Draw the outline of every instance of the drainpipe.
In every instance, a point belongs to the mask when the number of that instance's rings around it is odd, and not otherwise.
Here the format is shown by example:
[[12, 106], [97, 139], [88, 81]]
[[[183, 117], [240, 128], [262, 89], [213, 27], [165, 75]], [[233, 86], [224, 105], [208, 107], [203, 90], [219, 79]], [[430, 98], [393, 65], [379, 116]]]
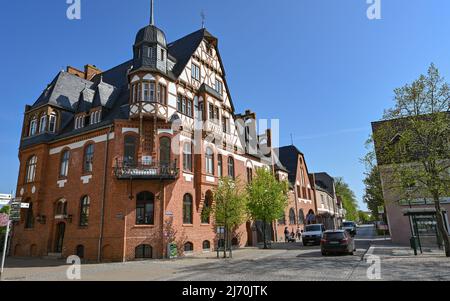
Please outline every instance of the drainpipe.
[[111, 135], [113, 125], [110, 125], [108, 129], [105, 151], [104, 160], [104, 165], [103, 186], [102, 198], [101, 207], [100, 228], [100, 232], [98, 244], [98, 248], [97, 261], [101, 263], [102, 253], [102, 247], [104, 231], [104, 221], [105, 211], [106, 191], [107, 179], [108, 173], [107, 173], [109, 149], [110, 133]]

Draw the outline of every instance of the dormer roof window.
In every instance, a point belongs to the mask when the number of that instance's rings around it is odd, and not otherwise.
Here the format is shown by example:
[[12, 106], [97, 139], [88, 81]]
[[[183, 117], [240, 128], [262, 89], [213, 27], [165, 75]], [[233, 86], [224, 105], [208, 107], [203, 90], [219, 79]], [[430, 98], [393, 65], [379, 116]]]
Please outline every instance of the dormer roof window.
[[29, 130], [29, 136], [33, 136], [36, 135], [37, 131], [38, 122], [36, 117], [33, 117], [33, 118], [30, 123]]
[[97, 110], [92, 112], [91, 113], [90, 118], [90, 122], [91, 126], [92, 124], [96, 124], [101, 122], [101, 112], [103, 111], [99, 110]]
[[39, 129], [39, 133], [44, 133], [46, 131], [47, 127], [47, 115], [45, 114], [40, 117]]
[[79, 129], [84, 128], [85, 124], [85, 117], [87, 116], [83, 115], [78, 115], [75, 119], [75, 124], [74, 128], [75, 130]]

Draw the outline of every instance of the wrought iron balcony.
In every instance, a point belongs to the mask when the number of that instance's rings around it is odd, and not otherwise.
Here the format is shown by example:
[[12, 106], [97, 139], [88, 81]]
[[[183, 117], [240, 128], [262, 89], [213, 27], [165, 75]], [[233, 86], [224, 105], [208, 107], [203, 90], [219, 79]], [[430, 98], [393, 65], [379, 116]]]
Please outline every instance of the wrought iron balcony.
[[121, 160], [116, 160], [116, 165], [114, 169], [116, 177], [121, 180], [137, 179], [150, 180], [174, 180], [178, 177], [179, 171], [177, 166], [177, 162], [164, 163], [158, 162], [145, 162], [141, 160], [137, 162], [132, 162]]

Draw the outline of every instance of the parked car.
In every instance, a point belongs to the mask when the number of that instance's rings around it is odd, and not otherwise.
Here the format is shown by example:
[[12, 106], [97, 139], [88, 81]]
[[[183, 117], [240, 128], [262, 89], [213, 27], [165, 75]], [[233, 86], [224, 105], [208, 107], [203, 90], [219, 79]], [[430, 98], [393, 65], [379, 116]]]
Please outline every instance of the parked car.
[[306, 225], [305, 228], [304, 232], [302, 233], [302, 237], [303, 245], [306, 246], [309, 244], [320, 245], [323, 233], [325, 232], [325, 226], [322, 224], [314, 224], [310, 225]]
[[346, 230], [347, 231], [353, 236], [355, 236], [357, 232], [357, 227], [355, 222], [351, 221], [345, 221], [347, 222], [343, 222], [342, 226], [342, 230]]
[[325, 256], [331, 253], [340, 253], [353, 255], [356, 250], [355, 243], [353, 238], [348, 231], [344, 230], [336, 230], [332, 231], [328, 231], [324, 232], [323, 237], [321, 240], [321, 252], [323, 256]]

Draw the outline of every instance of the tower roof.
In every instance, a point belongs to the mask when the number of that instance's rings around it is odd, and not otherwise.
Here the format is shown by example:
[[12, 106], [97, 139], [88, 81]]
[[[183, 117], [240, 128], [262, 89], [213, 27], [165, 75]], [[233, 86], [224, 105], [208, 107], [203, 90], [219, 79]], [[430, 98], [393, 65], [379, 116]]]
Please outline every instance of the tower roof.
[[153, 25], [149, 25], [139, 30], [139, 31], [136, 36], [135, 43], [135, 45], [138, 45], [142, 43], [157, 43], [164, 47], [166, 47], [166, 37], [163, 31], [155, 26]]

